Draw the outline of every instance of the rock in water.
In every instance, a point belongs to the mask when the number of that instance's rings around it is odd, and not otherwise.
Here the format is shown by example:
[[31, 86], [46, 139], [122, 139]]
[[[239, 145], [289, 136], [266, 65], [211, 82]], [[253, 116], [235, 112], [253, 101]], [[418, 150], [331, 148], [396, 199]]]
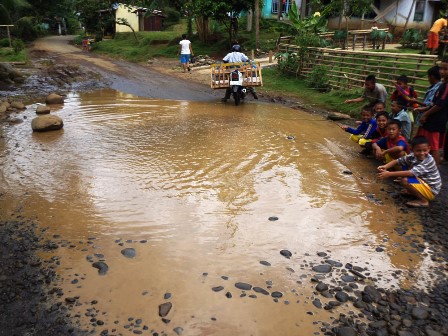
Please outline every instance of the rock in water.
[[280, 253], [281, 255], [289, 259], [292, 255], [292, 253], [290, 251], [286, 250], [281, 250]]
[[47, 104], [63, 104], [64, 102], [64, 97], [61, 96], [54, 93], [52, 93], [47, 96], [46, 101]]
[[43, 132], [50, 131], [59, 130], [63, 128], [63, 122], [61, 118], [57, 116], [51, 115], [43, 115], [37, 117], [32, 120], [31, 125], [33, 131], [38, 132]]
[[177, 335], [181, 335], [183, 331], [183, 328], [179, 327], [174, 328], [173, 330]]
[[37, 106], [36, 110], [36, 114], [42, 115], [43, 114], [49, 114], [50, 112], [50, 107], [45, 105], [41, 105]]
[[252, 289], [252, 285], [246, 283], [238, 282], [239, 283], [235, 283], [235, 287], [242, 290], [250, 290]]
[[162, 317], [166, 317], [169, 313], [172, 307], [172, 306], [171, 302], [167, 302], [160, 305], [159, 306], [159, 316]]
[[101, 275], [105, 275], [107, 272], [109, 268], [107, 264], [103, 262], [96, 262], [92, 264], [93, 267], [98, 269], [98, 273]]
[[313, 271], [317, 272], [318, 273], [328, 273], [332, 271], [332, 266], [328, 264], [321, 264], [323, 265], [319, 265], [312, 267]]
[[16, 101], [12, 101], [11, 104], [11, 106], [12, 108], [21, 110], [26, 109], [25, 105], [21, 102]]
[[333, 112], [334, 113], [330, 113], [327, 117], [327, 119], [335, 121], [349, 119], [351, 118], [350, 115], [345, 114], [341, 113]]
[[122, 250], [121, 249], [121, 254], [128, 258], [134, 258], [136, 256], [136, 252], [134, 248], [126, 248]]
[[253, 290], [258, 293], [265, 295], [269, 295], [269, 292], [263, 288], [259, 287], [253, 287]]
[[322, 282], [319, 282], [316, 286], [316, 290], [319, 292], [327, 291], [328, 289], [328, 285]]
[[335, 296], [336, 300], [338, 300], [340, 302], [347, 302], [349, 297], [348, 294], [342, 291], [338, 291], [340, 292], [337, 292]]

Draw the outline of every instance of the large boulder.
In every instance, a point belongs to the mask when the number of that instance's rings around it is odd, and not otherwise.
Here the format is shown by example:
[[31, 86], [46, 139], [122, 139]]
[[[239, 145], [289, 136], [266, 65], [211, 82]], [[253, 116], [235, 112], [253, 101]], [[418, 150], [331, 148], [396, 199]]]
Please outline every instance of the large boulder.
[[49, 114], [50, 112], [51, 111], [49, 106], [43, 105], [38, 105], [36, 109], [36, 114], [40, 114], [41, 115], [45, 114]]
[[345, 114], [336, 112], [332, 112], [328, 114], [327, 119], [335, 121], [350, 119], [351, 118], [350, 115]]
[[63, 104], [64, 102], [64, 97], [54, 93], [52, 93], [48, 95], [46, 99], [46, 104]]
[[10, 64], [6, 63], [0, 63], [0, 80], [1, 82], [10, 83], [14, 82], [19, 83], [23, 83], [25, 78], [24, 78], [23, 74], [16, 69]]
[[21, 102], [16, 101], [12, 101], [11, 104], [11, 106], [12, 108], [21, 110], [26, 109], [25, 105]]
[[36, 132], [44, 132], [49, 131], [58, 130], [63, 128], [63, 122], [61, 118], [57, 116], [48, 114], [44, 115], [38, 116], [32, 120], [31, 127], [32, 125], [32, 130]]
[[0, 113], [3, 113], [7, 111], [10, 106], [10, 104], [8, 102], [4, 101], [0, 101]]

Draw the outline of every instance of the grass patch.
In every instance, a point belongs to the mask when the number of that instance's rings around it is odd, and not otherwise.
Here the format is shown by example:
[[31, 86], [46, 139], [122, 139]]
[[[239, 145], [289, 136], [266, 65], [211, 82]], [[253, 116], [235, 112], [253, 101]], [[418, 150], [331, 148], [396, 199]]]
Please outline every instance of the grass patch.
[[0, 62], [26, 62], [28, 61], [28, 57], [26, 49], [19, 51], [21, 52], [15, 53], [12, 48], [0, 48]]
[[[107, 55], [114, 58], [124, 59], [133, 62], [144, 62], [150, 58], [157, 57], [177, 58], [178, 46], [182, 34], [186, 32], [187, 23], [185, 19], [178, 24], [171, 26], [166, 31], [152, 32], [137, 32], [137, 41], [131, 32], [121, 33], [117, 33], [114, 39], [110, 40], [103, 40], [93, 47], [94, 52]], [[214, 23], [212, 26], [212, 31], [211, 40], [206, 44], [202, 43], [197, 36], [190, 37], [193, 47], [195, 55], [208, 55], [212, 57], [221, 58], [227, 53], [230, 47], [226, 30], [224, 26]], [[275, 49], [276, 41], [280, 33], [284, 34], [286, 30], [290, 29], [288, 25], [274, 20], [262, 20], [262, 28], [260, 31], [260, 49], [266, 51]], [[248, 32], [244, 29], [245, 25], [245, 21], [241, 19], [238, 40], [242, 46], [245, 53], [249, 55], [250, 50], [255, 49], [255, 31]]]
[[268, 93], [275, 96], [276, 94], [284, 96], [285, 95], [291, 98], [297, 98], [297, 100], [310, 106], [332, 111], [340, 112], [349, 114], [352, 116], [358, 116], [361, 108], [365, 103], [351, 104], [345, 104], [344, 100], [355, 98], [361, 96], [363, 89], [355, 90], [333, 90], [329, 92], [323, 93], [309, 87], [308, 86], [304, 78], [292, 76], [288, 76], [280, 72], [275, 68], [263, 68], [263, 82], [264, 86], [258, 91]]

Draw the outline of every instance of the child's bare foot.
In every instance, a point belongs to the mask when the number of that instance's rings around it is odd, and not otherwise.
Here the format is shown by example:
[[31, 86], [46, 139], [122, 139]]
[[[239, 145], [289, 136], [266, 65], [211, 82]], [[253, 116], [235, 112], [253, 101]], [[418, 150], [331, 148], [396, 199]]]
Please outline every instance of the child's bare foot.
[[407, 206], [415, 208], [426, 207], [428, 207], [429, 203], [428, 202], [414, 201], [410, 201], [406, 203]]

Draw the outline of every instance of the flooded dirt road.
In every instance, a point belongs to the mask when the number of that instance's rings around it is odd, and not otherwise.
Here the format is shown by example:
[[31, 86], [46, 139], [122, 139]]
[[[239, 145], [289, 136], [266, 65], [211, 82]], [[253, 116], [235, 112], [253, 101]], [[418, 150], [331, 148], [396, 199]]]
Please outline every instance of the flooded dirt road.
[[[194, 72], [189, 74], [181, 74], [180, 78], [161, 73], [152, 69], [152, 66], [132, 63], [103, 57], [83, 51], [69, 42], [73, 40], [74, 36], [52, 36], [40, 39], [35, 42], [31, 51], [37, 63], [42, 62], [45, 64], [49, 61], [54, 62], [55, 65], [71, 65], [75, 64], [84, 67], [101, 75], [102, 81], [106, 81], [108, 87], [123, 92], [150, 98], [183, 100], [196, 101], [206, 101], [215, 100], [222, 92], [217, 93], [205, 86], [197, 83], [193, 80], [189, 80], [189, 77], [195, 76]], [[98, 77], [92, 77], [86, 70], [86, 76], [85, 81], [94, 80], [98, 80]], [[41, 83], [41, 87], [45, 90], [45, 83]], [[161, 62], [156, 60], [154, 66]]]
[[[248, 103], [238, 107], [228, 104], [143, 98], [108, 89], [89, 93], [71, 93], [63, 106], [52, 107], [52, 113], [61, 117], [65, 124], [63, 131], [32, 134], [29, 123], [35, 114], [35, 104], [24, 112], [25, 122], [6, 128], [1, 146], [0, 205], [5, 214], [21, 207], [23, 217], [34, 218], [48, 228], [48, 234], [60, 247], [42, 257], [60, 257], [59, 274], [64, 295], [61, 300], [74, 306], [72, 318], [97, 335], [106, 329], [110, 334], [255, 335], [311, 335], [320, 330], [321, 322], [332, 322], [332, 313], [318, 307], [317, 298], [325, 305], [335, 298], [318, 296], [315, 279], [342, 286], [346, 292], [359, 288], [346, 263], [356, 267], [367, 279], [361, 283], [386, 287], [417, 285], [426, 279], [425, 269], [432, 263], [430, 259], [409, 251], [406, 239], [394, 231], [398, 223], [412, 221], [415, 235], [421, 231], [418, 219], [398, 211], [375, 178], [372, 162], [358, 157], [357, 150], [335, 124], [321, 118], [276, 105]], [[341, 298], [338, 312], [348, 312], [351, 308]]]

